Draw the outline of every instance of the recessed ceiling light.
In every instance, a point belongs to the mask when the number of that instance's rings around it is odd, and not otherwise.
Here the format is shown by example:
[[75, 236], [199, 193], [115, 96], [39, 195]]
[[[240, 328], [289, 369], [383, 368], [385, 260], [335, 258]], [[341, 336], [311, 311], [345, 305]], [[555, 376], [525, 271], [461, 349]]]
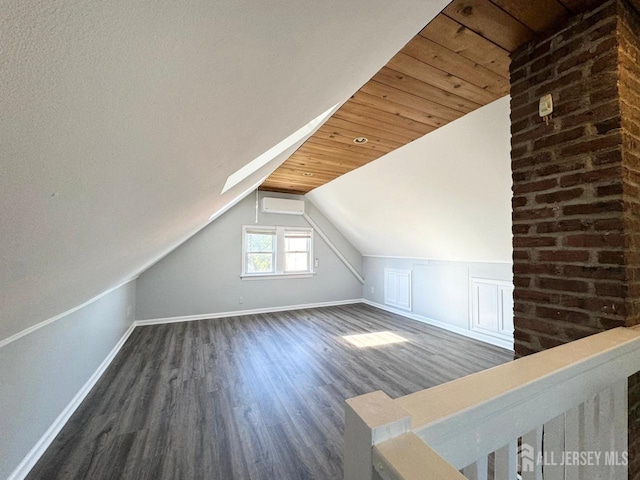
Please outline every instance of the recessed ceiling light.
[[358, 144], [364, 144], [368, 142], [368, 139], [365, 137], [357, 137], [353, 139], [353, 143]]
[[303, 176], [309, 177], [313, 176], [313, 173], [309, 172], [305, 172], [304, 171]]

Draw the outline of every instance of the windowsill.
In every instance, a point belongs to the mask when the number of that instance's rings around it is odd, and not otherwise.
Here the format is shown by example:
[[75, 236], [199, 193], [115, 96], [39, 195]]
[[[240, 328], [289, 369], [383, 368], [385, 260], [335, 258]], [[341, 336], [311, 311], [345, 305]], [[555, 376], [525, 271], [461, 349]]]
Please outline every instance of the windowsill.
[[272, 280], [276, 279], [279, 280], [283, 279], [302, 278], [312, 278], [315, 274], [315, 272], [305, 272], [301, 273], [280, 273], [258, 274], [244, 274], [240, 275], [242, 280]]

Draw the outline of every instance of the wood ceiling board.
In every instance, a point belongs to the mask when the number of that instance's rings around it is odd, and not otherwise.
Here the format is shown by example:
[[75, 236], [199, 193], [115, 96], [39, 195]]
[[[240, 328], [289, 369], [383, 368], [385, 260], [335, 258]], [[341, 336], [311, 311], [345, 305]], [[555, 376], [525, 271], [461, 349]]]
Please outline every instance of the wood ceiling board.
[[285, 186], [281, 186], [277, 185], [273, 186], [270, 185], [265, 182], [259, 188], [260, 191], [279, 193], [286, 193], [296, 195], [302, 195], [306, 194], [309, 190], [308, 191], [296, 189], [291, 184], [291, 188], [286, 188]]
[[337, 174], [330, 175], [306, 176], [303, 175], [304, 171], [293, 171], [295, 173], [285, 172], [284, 169], [288, 167], [283, 167], [282, 171], [278, 171], [269, 179], [274, 181], [272, 182], [289, 183], [296, 182], [296, 186], [302, 189], [315, 185], [319, 183], [323, 183], [328, 180], [329, 181], [337, 177]]
[[354, 102], [370, 106], [384, 110], [390, 113], [400, 115], [413, 120], [431, 125], [435, 127], [440, 127], [448, 123], [448, 120], [440, 117], [436, 117], [430, 113], [419, 110], [400, 104], [393, 102], [389, 99], [367, 93], [361, 90], [355, 94], [352, 98]]
[[327, 175], [341, 174], [353, 170], [353, 165], [349, 164], [345, 165], [339, 165], [320, 162], [313, 162], [299, 161], [292, 159], [289, 159], [287, 164], [282, 166], [283, 173], [289, 173], [293, 171], [299, 172], [302, 170], [316, 174]]
[[429, 133], [435, 129], [435, 127], [420, 122], [416, 122], [410, 119], [372, 107], [354, 102], [349, 99], [334, 115], [343, 118], [347, 118], [346, 115], [354, 115], [360, 117], [367, 117], [373, 122], [379, 122], [383, 125], [393, 125], [394, 127], [423, 134]]
[[[366, 127], [370, 127], [392, 133], [405, 138], [418, 138], [429, 132], [419, 132], [414, 130], [410, 130], [400, 126], [379, 121], [377, 119], [353, 113], [349, 110], [343, 109], [333, 114], [332, 119], [339, 119]], [[397, 115], [393, 117], [399, 118]]]
[[[265, 182], [265, 187], [280, 191], [305, 193], [406, 144], [482, 106], [501, 98], [509, 92], [509, 54], [540, 32], [566, 19], [570, 10], [562, 5], [570, 3], [572, 9], [581, 9], [592, 0], [543, 0], [528, 2], [524, 0], [455, 0], [417, 35], [357, 92], [286, 161]], [[370, 141], [363, 145], [353, 144], [353, 137], [365, 136]], [[313, 177], [303, 177], [302, 172], [313, 172]]]
[[329, 182], [341, 175], [337, 174], [331, 177], [317, 178], [315, 176], [309, 177], [302, 176], [299, 172], [297, 175], [276, 175], [272, 178], [271, 176], [263, 185], [263, 186], [274, 189], [280, 187], [289, 190], [294, 189], [302, 193], [306, 193], [319, 186]]
[[286, 160], [292, 165], [296, 165], [302, 167], [306, 166], [320, 170], [325, 169], [329, 170], [335, 168], [349, 168], [355, 165], [361, 166], [369, 163], [372, 159], [364, 160], [348, 158], [344, 158], [341, 160], [324, 156], [295, 155]]
[[387, 67], [415, 78], [454, 94], [461, 96], [481, 105], [485, 105], [499, 98], [499, 95], [490, 92], [457, 77], [418, 60], [399, 51], [388, 63]]
[[290, 158], [284, 163], [301, 166], [308, 166], [320, 169], [323, 168], [329, 169], [336, 168], [347, 168], [355, 164], [362, 165], [367, 163], [371, 160], [356, 160], [348, 158], [340, 159], [317, 155], [312, 156], [301, 154], [296, 154]]
[[312, 185], [299, 186], [296, 181], [286, 181], [270, 182], [268, 180], [258, 188], [262, 191], [268, 191], [286, 193], [294, 194], [299, 195], [303, 195], [314, 189], [322, 184]]
[[311, 170], [306, 171], [313, 174], [313, 176], [304, 176], [300, 170], [296, 168], [283, 166], [281, 171], [279, 171], [277, 175], [274, 175], [273, 180], [283, 182], [294, 181], [299, 182], [301, 186], [311, 186], [317, 183], [324, 183], [334, 179], [342, 173], [337, 172], [325, 173], [315, 172]]
[[335, 162], [339, 164], [354, 164], [363, 165], [369, 162], [374, 158], [377, 158], [375, 152], [365, 155], [338, 148], [334, 145], [331, 149], [322, 147], [318, 148], [314, 145], [310, 143], [306, 143], [304, 151], [300, 150], [294, 154], [296, 157], [305, 158], [316, 159], [320, 161]]
[[343, 155], [347, 155], [351, 154], [361, 159], [374, 159], [379, 157], [381, 153], [378, 149], [366, 148], [359, 148], [367, 145], [356, 145], [351, 142], [350, 144], [338, 142], [332, 139], [329, 140], [315, 136], [306, 141], [312, 143], [316, 146], [322, 147], [326, 151], [332, 151], [336, 153], [340, 153]]
[[311, 177], [302, 175], [302, 172], [298, 167], [294, 166], [289, 167], [283, 166], [281, 171], [277, 175], [273, 177], [273, 180], [282, 182], [301, 181], [299, 182], [307, 181], [307, 186], [317, 183], [325, 183], [331, 181], [341, 175], [346, 173], [352, 170], [335, 171], [329, 172], [309, 169], [303, 171], [306, 173], [313, 173]]
[[504, 96], [509, 90], [509, 82], [508, 78], [503, 77], [481, 65], [470, 60], [418, 34], [400, 51], [436, 68], [451, 74], [455, 74], [459, 78], [499, 96]]
[[468, 113], [480, 107], [481, 105], [459, 96], [453, 94], [449, 92], [421, 81], [410, 76], [386, 67], [384, 67], [371, 79], [379, 83], [419, 97], [429, 99], [439, 104], [446, 106], [462, 113]]
[[525, 43], [534, 38], [534, 32], [516, 19], [488, 0], [455, 0], [443, 10], [445, 14], [506, 50], [512, 53]]
[[376, 81], [370, 81], [362, 87], [360, 91], [367, 94], [376, 96], [394, 103], [415, 109], [416, 110], [427, 113], [433, 117], [449, 121], [457, 119], [465, 113], [432, 101], [400, 90], [380, 83]]
[[566, 20], [570, 14], [569, 10], [557, 0], [538, 0], [532, 1], [510, 0], [490, 0], [495, 4], [504, 10], [519, 21], [535, 32], [540, 33], [547, 31]]
[[505, 78], [509, 78], [510, 57], [508, 52], [490, 41], [445, 15], [440, 13], [420, 33], [420, 35], [439, 44], [488, 69]]
[[317, 151], [324, 154], [338, 158], [345, 158], [346, 154], [350, 156], [349, 158], [358, 159], [364, 161], [370, 160], [373, 158], [377, 158], [378, 152], [370, 149], [356, 149], [356, 144], [348, 145], [338, 143], [332, 140], [328, 141], [324, 139], [312, 137], [305, 143], [305, 147], [308, 145], [312, 147]]
[[377, 137], [368, 138], [367, 142], [363, 144], [356, 144], [353, 142], [354, 138], [361, 136], [359, 132], [345, 129], [339, 129], [322, 125], [314, 135], [318, 138], [323, 138], [337, 142], [343, 145], [351, 146], [352, 145], [358, 148], [369, 149], [382, 152], [387, 153], [396, 149], [403, 145], [403, 143], [396, 142]]
[[402, 145], [422, 136], [418, 133], [414, 133], [413, 135], [409, 136], [397, 134], [383, 128], [377, 128], [342, 119], [333, 115], [330, 119], [325, 122], [326, 126], [334, 127], [340, 129], [345, 129], [360, 133], [360, 136], [367, 137], [376, 137], [393, 141]]

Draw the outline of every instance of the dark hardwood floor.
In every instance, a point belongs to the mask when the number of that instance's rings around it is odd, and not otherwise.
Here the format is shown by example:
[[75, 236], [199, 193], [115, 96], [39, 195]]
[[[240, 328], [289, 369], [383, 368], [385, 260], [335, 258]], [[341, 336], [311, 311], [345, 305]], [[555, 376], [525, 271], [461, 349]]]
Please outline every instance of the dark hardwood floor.
[[[360, 304], [355, 305], [140, 327], [133, 332], [118, 356], [31, 472], [28, 479], [147, 479], [151, 480], [212, 479], [342, 479], [343, 417], [344, 399], [380, 389], [395, 398], [509, 361], [513, 357], [510, 352]], [[388, 330], [407, 338], [408, 342], [359, 349], [346, 342], [341, 336]]]

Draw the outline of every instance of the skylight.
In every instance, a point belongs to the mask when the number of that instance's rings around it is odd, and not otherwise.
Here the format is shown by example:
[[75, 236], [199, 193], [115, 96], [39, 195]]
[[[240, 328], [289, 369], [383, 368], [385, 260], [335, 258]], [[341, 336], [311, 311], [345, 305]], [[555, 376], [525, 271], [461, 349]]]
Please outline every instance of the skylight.
[[229, 176], [221, 193], [224, 193], [252, 174], [302, 139], [309, 135], [330, 116], [339, 104], [336, 104], [283, 140]]

